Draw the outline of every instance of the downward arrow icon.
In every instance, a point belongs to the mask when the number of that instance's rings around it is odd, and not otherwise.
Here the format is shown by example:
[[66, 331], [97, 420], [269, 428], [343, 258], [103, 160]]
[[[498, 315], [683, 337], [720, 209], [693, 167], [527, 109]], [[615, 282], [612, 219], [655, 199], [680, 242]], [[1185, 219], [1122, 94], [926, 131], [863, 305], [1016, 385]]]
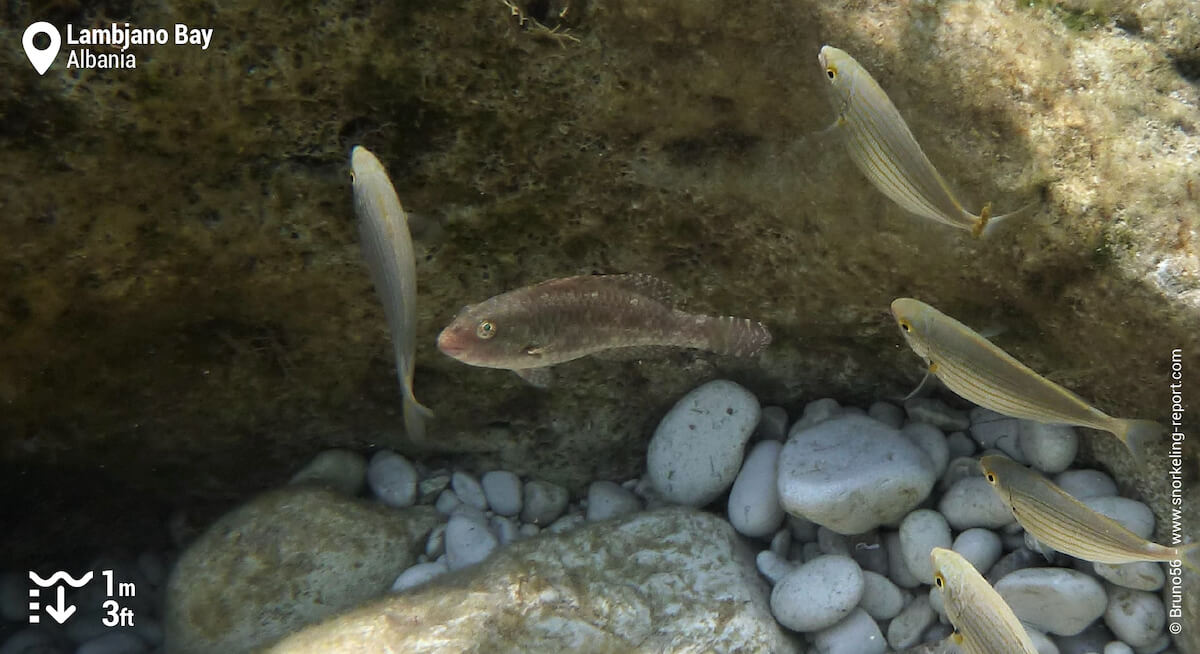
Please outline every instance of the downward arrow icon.
[[65, 590], [63, 586], [57, 587], [57, 606], [46, 605], [45, 611], [48, 615], [60, 624], [64, 623], [68, 619], [75, 613], [76, 609], [75, 605], [65, 605]]

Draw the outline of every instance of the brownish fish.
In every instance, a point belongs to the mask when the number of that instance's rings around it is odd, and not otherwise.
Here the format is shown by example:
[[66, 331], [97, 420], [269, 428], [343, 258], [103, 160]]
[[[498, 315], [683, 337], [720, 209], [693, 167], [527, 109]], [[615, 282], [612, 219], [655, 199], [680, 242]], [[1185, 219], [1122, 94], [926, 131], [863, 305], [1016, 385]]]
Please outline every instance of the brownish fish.
[[438, 347], [443, 353], [469, 365], [512, 370], [532, 384], [543, 387], [549, 383], [548, 367], [592, 354], [620, 348], [667, 346], [702, 349], [720, 354], [749, 357], [755, 355], [772, 341], [766, 326], [748, 319], [688, 314], [671, 306], [672, 291], [668, 285], [653, 276], [642, 274], [619, 275], [589, 275], [549, 280], [533, 286], [511, 291], [463, 309], [438, 337]]

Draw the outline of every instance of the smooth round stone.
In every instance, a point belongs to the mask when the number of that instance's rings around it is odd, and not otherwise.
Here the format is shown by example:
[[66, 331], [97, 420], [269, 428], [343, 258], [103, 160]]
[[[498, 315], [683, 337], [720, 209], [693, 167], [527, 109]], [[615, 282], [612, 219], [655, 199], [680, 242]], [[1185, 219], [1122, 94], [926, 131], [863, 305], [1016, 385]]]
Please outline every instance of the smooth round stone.
[[889, 566], [888, 555], [885, 547], [883, 534], [876, 530], [849, 538], [850, 554], [863, 570], [870, 570], [886, 577], [889, 573]]
[[453, 513], [462, 503], [455, 492], [451, 489], [446, 489], [440, 493], [435, 503], [435, 509], [440, 513], [447, 516]]
[[496, 513], [503, 516], [514, 516], [520, 513], [523, 505], [522, 485], [519, 477], [512, 472], [501, 470], [495, 470], [484, 474], [480, 481], [488, 506]]
[[480, 562], [487, 558], [498, 546], [498, 541], [485, 524], [475, 519], [459, 515], [451, 516], [447, 524], [445, 538], [446, 562], [450, 570], [457, 570]]
[[1113, 478], [1104, 472], [1088, 469], [1066, 470], [1054, 478], [1054, 483], [1066, 492], [1081, 501], [1087, 498], [1095, 497], [1116, 496], [1119, 490]]
[[1020, 420], [1018, 426], [1018, 440], [1025, 459], [1030, 466], [1047, 474], [1056, 474], [1065, 471], [1075, 459], [1078, 446], [1078, 438], [1074, 428], [1066, 425], [1058, 425], [1044, 424], [1027, 420]]
[[1000, 558], [988, 571], [985, 576], [988, 582], [993, 585], [1000, 579], [1018, 570], [1044, 565], [1044, 558], [1038, 553], [1026, 548], [1022, 545]]
[[391, 588], [391, 592], [402, 592], [422, 585], [448, 571], [448, 565], [444, 562], [429, 562], [417, 564], [408, 568], [396, 578]]
[[948, 490], [939, 503], [938, 509], [955, 530], [963, 530], [975, 527], [995, 529], [1016, 522], [1010, 509], [982, 476], [974, 476], [959, 480]]
[[831, 419], [809, 429], [797, 430], [794, 426], [780, 456], [778, 486], [780, 501], [785, 511], [805, 518], [842, 534], [859, 534], [900, 519], [927, 497], [936, 480], [936, 471], [928, 456], [898, 431], [866, 416], [846, 415]]
[[943, 493], [951, 488], [961, 480], [982, 475], [978, 458], [972, 457], [960, 457], [955, 459], [950, 460], [938, 484]]
[[790, 551], [792, 539], [791, 532], [785, 528], [777, 531], [771, 540], [769, 549], [780, 556], [786, 558]]
[[804, 408], [801, 417], [792, 427], [790, 433], [795, 433], [829, 420], [841, 413], [841, 407], [836, 400], [829, 398], [823, 398], [808, 403]]
[[774, 552], [767, 550], [763, 550], [758, 553], [756, 557], [756, 566], [759, 571], [772, 585], [776, 584], [784, 577], [797, 567], [796, 565], [788, 561]]
[[367, 467], [366, 475], [367, 483], [376, 497], [386, 505], [401, 508], [413, 505], [416, 498], [418, 475], [414, 466], [404, 457], [391, 451], [383, 450], [373, 455]]
[[930, 554], [933, 548], [951, 548], [952, 538], [950, 527], [945, 518], [936, 511], [923, 509], [912, 512], [904, 518], [900, 526], [900, 543], [906, 565], [915, 577], [923, 583], [931, 585], [935, 579]]
[[459, 503], [451, 512], [449, 517], [458, 516], [462, 516], [470, 518], [482, 523], [486, 523], [488, 517], [485, 511], [481, 510], [474, 506], [463, 503]]
[[1102, 654], [1134, 654], [1134, 649], [1125, 643], [1120, 641], [1114, 641], [1105, 645], [1105, 647]]
[[893, 428], [898, 429], [902, 427], [905, 419], [905, 413], [903, 409], [891, 403], [880, 401], [876, 401], [868, 407], [867, 415], [872, 418]]
[[148, 650], [146, 643], [132, 633], [118, 631], [99, 636], [83, 644], [76, 650], [76, 654], [139, 654]]
[[759, 422], [754, 433], [757, 438], [764, 440], [784, 441], [787, 435], [788, 417], [786, 410], [778, 406], [768, 406], [761, 409]]
[[1026, 628], [1027, 633], [1038, 654], [1060, 654], [1058, 647], [1048, 636], [1039, 631], [1030, 628]]
[[1049, 633], [1064, 636], [1076, 635], [1104, 613], [1108, 603], [1104, 588], [1091, 576], [1066, 568], [1028, 568], [1011, 573], [995, 584], [995, 590], [1004, 598], [1018, 618], [1030, 626]]
[[819, 547], [824, 554], [834, 554], [846, 556], [850, 556], [851, 551], [847, 537], [824, 527], [819, 527], [817, 534], [817, 543]]
[[424, 552], [426, 556], [431, 559], [435, 559], [445, 551], [445, 535], [446, 523], [440, 523], [432, 529], [427, 539]]
[[1132, 499], [1116, 496], [1091, 497], [1080, 500], [1083, 504], [1119, 523], [1142, 538], [1150, 538], [1154, 532], [1155, 522], [1155, 517], [1152, 510], [1145, 504]]
[[817, 558], [795, 569], [779, 581], [772, 590], [770, 604], [772, 612], [780, 623], [790, 629], [802, 632], [816, 631], [833, 625], [848, 615], [861, 600], [864, 588], [863, 574], [857, 564], [849, 557], [825, 555]]
[[817, 652], [824, 654], [884, 654], [887, 649], [887, 643], [876, 622], [862, 609], [856, 609], [846, 617], [834, 625], [814, 633], [812, 639]]
[[916, 445], [924, 451], [934, 465], [936, 476], [940, 478], [945, 471], [949, 461], [949, 451], [945, 436], [938, 428], [926, 423], [912, 422], [902, 428], [901, 433]]
[[366, 474], [367, 464], [363, 456], [356, 452], [342, 449], [331, 449], [317, 454], [312, 461], [293, 476], [290, 483], [319, 483], [344, 494], [354, 496], [362, 490]]
[[948, 618], [945, 611], [944, 602], [944, 597], [943, 592], [939, 589], [934, 587], [929, 590], [927, 595], [930, 606], [937, 614], [942, 622], [948, 622]]
[[810, 562], [815, 559], [825, 555], [820, 549], [819, 545], [814, 542], [809, 543], [805, 543], [800, 550], [801, 555], [800, 560], [805, 563]]
[[422, 504], [428, 504], [435, 500], [441, 493], [449, 488], [451, 478], [449, 474], [439, 473], [420, 480], [417, 486], [418, 502]]
[[1161, 566], [1157, 563], [1144, 561], [1124, 564], [1118, 564], [1092, 563], [1093, 570], [1100, 577], [1116, 585], [1137, 590], [1148, 591], [1153, 591], [1161, 589], [1165, 582], [1165, 574]]
[[1083, 631], [1073, 636], [1059, 637], [1054, 638], [1061, 654], [1095, 654], [1102, 651], [1107, 643], [1113, 641], [1114, 637], [1102, 620], [1098, 620]]
[[782, 523], [785, 515], [779, 501], [777, 486], [778, 458], [784, 444], [777, 440], [764, 440], [754, 445], [747, 456], [733, 484], [728, 501], [728, 511], [729, 521], [738, 532], [752, 538], [764, 537], [776, 531]]
[[1112, 588], [1104, 616], [1104, 621], [1118, 639], [1136, 649], [1152, 644], [1163, 631], [1166, 619], [1166, 615], [1162, 599], [1153, 593], [1123, 588]]
[[481, 511], [486, 511], [489, 506], [482, 485], [475, 477], [465, 472], [459, 471], [452, 475], [451, 487], [457, 495], [460, 501]]
[[760, 407], [754, 395], [736, 383], [717, 379], [694, 389], [677, 402], [659, 424], [650, 442], [647, 454], [648, 475], [654, 486], [668, 502], [700, 508], [715, 499], [729, 488], [741, 467], [744, 447], [759, 421]]
[[548, 482], [535, 480], [524, 484], [524, 505], [520, 515], [522, 522], [543, 526], [549, 525], [561, 516], [569, 501], [569, 495], [565, 488]]
[[940, 400], [929, 398], [914, 398], [904, 402], [904, 408], [909, 418], [913, 422], [927, 423], [945, 431], [960, 431], [968, 428], [971, 424], [967, 413], [950, 407]]
[[981, 415], [979, 421], [973, 421], [968, 432], [981, 449], [997, 448], [997, 443], [1002, 440], [1009, 441], [1015, 444], [1019, 442], [1018, 436], [1019, 424], [1017, 419], [988, 411], [988, 415]]
[[513, 519], [507, 516], [493, 515], [488, 522], [490, 528], [501, 546], [507, 545], [515, 541], [519, 538], [519, 528], [517, 522]]
[[787, 526], [793, 536], [794, 542], [801, 543], [814, 542], [816, 539], [818, 526], [814, 523], [801, 517], [793, 515], [786, 515]]
[[966, 457], [970, 457], [976, 452], [976, 443], [965, 433], [960, 431], [950, 434], [946, 440], [949, 459], [953, 460]]
[[888, 620], [896, 616], [904, 608], [906, 597], [903, 591], [883, 575], [870, 571], [863, 571], [864, 587], [863, 595], [859, 605], [866, 613], [876, 620]]
[[898, 613], [888, 625], [887, 634], [887, 642], [894, 649], [898, 651], [905, 650], [914, 646], [920, 642], [923, 633], [935, 620], [936, 614], [930, 603], [928, 594], [923, 593], [918, 596]]
[[588, 502], [586, 516], [587, 521], [596, 521], [605, 520], [641, 511], [641, 505], [639, 499], [634, 493], [611, 481], [596, 481], [589, 486], [587, 500]]
[[550, 533], [559, 534], [568, 532], [582, 526], [586, 520], [584, 515], [577, 513], [573, 513], [562, 516], [544, 529]]
[[982, 574], [986, 574], [999, 559], [1003, 551], [1001, 538], [991, 531], [979, 528], [973, 528], [962, 532], [953, 541], [952, 549], [968, 561]]
[[884, 537], [884, 543], [888, 558], [889, 579], [902, 588], [914, 588], [922, 584], [910, 570], [905, 559], [901, 545], [900, 537], [898, 532], [887, 532]]

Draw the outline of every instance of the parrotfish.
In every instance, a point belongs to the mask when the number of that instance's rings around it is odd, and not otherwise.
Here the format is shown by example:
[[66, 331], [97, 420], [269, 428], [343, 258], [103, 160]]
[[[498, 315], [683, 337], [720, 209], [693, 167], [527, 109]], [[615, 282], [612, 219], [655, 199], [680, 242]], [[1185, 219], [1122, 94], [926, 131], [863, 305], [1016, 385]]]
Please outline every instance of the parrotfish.
[[863, 67], [847, 53], [827, 44], [819, 51], [819, 63], [833, 90], [831, 97], [837, 116], [834, 126], [841, 132], [852, 160], [875, 187], [907, 211], [932, 220], [971, 232], [974, 236], [988, 236], [1002, 220], [1025, 211], [1026, 207], [1005, 215], [992, 217], [989, 204], [977, 215], [964, 208], [920, 147], [908, 126], [886, 93]]
[[980, 574], [973, 565], [953, 550], [937, 547], [932, 550], [930, 555], [934, 573], [934, 585], [941, 590], [946, 616], [957, 630], [950, 638], [967, 654], [1038, 654], [1027, 632], [1009, 606], [999, 594]]
[[749, 319], [689, 314], [672, 307], [672, 289], [662, 281], [645, 273], [616, 275], [588, 275], [550, 280], [508, 292], [463, 309], [441, 333], [437, 341], [440, 351], [468, 365], [511, 370], [530, 383], [544, 388], [550, 381], [550, 366], [609, 350], [666, 346], [702, 349], [716, 353], [746, 357], [755, 355], [772, 341], [767, 327]]
[[425, 421], [433, 416], [432, 412], [417, 401], [413, 393], [416, 335], [416, 275], [413, 247], [405, 213], [385, 169], [376, 157], [362, 146], [355, 146], [351, 156], [353, 194], [362, 250], [371, 278], [382, 303], [390, 332], [402, 394], [405, 429], [410, 438], [421, 441], [425, 434]]
[[1114, 520], [1092, 509], [1067, 493], [1039, 473], [1005, 457], [992, 455], [981, 458], [980, 465], [986, 479], [1001, 498], [1011, 509], [1018, 523], [1041, 542], [1060, 552], [1088, 561], [1111, 564], [1119, 564], [1143, 561], [1166, 562], [1179, 561], [1200, 573], [1200, 542], [1181, 547], [1167, 547], [1142, 538]]
[[1161, 437], [1164, 431], [1161, 425], [1151, 421], [1114, 418], [1098, 410], [1070, 391], [1041, 376], [963, 324], [921, 301], [900, 297], [891, 303], [891, 310], [910, 348], [928, 364], [928, 374], [934, 375], [949, 389], [976, 404], [1008, 416], [1052, 424], [1076, 425], [1111, 432], [1125, 444], [1139, 464], [1144, 464], [1147, 448]]

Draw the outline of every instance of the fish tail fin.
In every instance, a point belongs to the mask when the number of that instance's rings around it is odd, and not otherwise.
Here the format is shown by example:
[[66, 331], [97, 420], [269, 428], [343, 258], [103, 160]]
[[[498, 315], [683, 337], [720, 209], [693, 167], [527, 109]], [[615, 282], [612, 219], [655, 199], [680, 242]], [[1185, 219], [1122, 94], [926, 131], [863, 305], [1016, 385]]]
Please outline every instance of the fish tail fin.
[[406, 387], [406, 391], [403, 400], [403, 415], [406, 433], [410, 439], [416, 442], [424, 442], [426, 433], [425, 422], [434, 417], [433, 411], [418, 402], [412, 394], [410, 387]]
[[1027, 204], [1011, 212], [997, 216], [992, 216], [990, 203], [983, 208], [977, 220], [976, 225], [972, 232], [976, 237], [985, 239], [995, 234], [998, 229], [1012, 218], [1022, 215], [1041, 203], [1041, 198]]
[[772, 337], [766, 326], [753, 320], [742, 318], [701, 316], [697, 322], [698, 331], [696, 347], [719, 354], [743, 357], [750, 357], [756, 355], [771, 343]]
[[1121, 420], [1116, 434], [1129, 450], [1138, 466], [1144, 467], [1149, 450], [1162, 439], [1165, 429], [1158, 423], [1147, 420]]
[[1177, 548], [1183, 566], [1189, 569], [1195, 573], [1200, 574], [1200, 542], [1197, 542]]

